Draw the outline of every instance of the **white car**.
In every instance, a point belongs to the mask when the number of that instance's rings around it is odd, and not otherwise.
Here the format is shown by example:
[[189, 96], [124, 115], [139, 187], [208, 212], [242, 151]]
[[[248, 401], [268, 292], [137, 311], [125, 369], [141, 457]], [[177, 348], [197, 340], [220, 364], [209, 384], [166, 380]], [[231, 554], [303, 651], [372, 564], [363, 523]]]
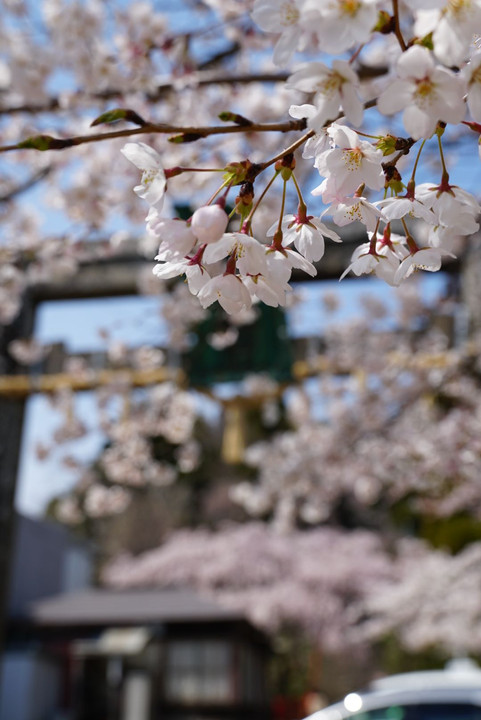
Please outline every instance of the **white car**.
[[458, 659], [450, 662], [444, 670], [415, 672], [396, 675], [376, 680], [370, 684], [367, 690], [349, 694], [340, 702], [310, 715], [306, 720], [343, 720], [347, 719], [364, 720], [481, 720], [481, 669], [469, 659]]

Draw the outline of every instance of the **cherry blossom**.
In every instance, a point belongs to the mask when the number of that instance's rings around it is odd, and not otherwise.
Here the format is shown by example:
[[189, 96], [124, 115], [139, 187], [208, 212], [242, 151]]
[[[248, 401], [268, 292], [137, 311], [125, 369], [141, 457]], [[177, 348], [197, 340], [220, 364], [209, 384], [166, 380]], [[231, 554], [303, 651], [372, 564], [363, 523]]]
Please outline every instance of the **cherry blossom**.
[[367, 602], [369, 619], [360, 632], [371, 637], [383, 633], [396, 631], [401, 637], [405, 647], [414, 652], [434, 646], [440, 647], [445, 651], [454, 655], [476, 652], [479, 645], [479, 607], [474, 600], [479, 590], [479, 563], [481, 546], [478, 541], [454, 557], [439, 550], [434, 552], [424, 545], [410, 540], [401, 545], [399, 567], [401, 573], [398, 579], [380, 584], [379, 592], [371, 596]]
[[198, 294], [199, 301], [204, 308], [209, 307], [213, 302], [218, 301], [221, 306], [229, 313], [236, 313], [245, 308], [250, 307], [252, 300], [250, 295], [242, 280], [234, 274], [227, 273], [223, 275], [214, 277], [207, 282], [200, 290]]
[[162, 207], [164, 194], [166, 187], [166, 180], [160, 156], [154, 149], [144, 143], [127, 143], [121, 151], [125, 157], [137, 167], [143, 171], [140, 185], [134, 187], [134, 191], [142, 198], [146, 200], [151, 206], [155, 206], [159, 211]]
[[394, 277], [395, 283], [401, 282], [405, 277], [409, 277], [416, 269], [422, 269], [430, 272], [434, 272], [440, 269], [441, 265], [441, 257], [444, 255], [450, 255], [454, 258], [453, 254], [441, 248], [432, 247], [425, 247], [411, 252], [401, 263]]
[[[210, 276], [202, 265], [187, 258], [171, 262], [171, 256], [168, 261], [157, 264], [152, 270], [155, 276], [161, 279], [167, 279], [185, 274], [190, 289], [193, 294], [197, 295], [204, 285], [210, 281]], [[162, 261], [166, 259], [161, 252], [155, 259]]]
[[463, 68], [462, 73], [467, 85], [467, 104], [473, 120], [480, 122], [481, 118], [481, 52], [478, 51], [472, 55], [469, 63]]
[[[338, 234], [329, 228], [319, 219], [312, 216], [306, 216], [304, 211], [304, 218], [302, 214], [294, 215], [290, 214], [285, 216], [282, 221], [283, 239], [283, 245], [287, 246], [293, 243], [301, 255], [311, 262], [317, 262], [323, 257], [325, 248], [324, 237], [328, 237], [335, 242], [340, 242], [341, 240]], [[270, 228], [267, 232], [267, 236], [272, 236], [276, 229], [276, 225]]]
[[[315, 158], [323, 152], [331, 147], [331, 140], [325, 129], [322, 128], [309, 138], [305, 143], [302, 154], [303, 158]], [[289, 114], [293, 117], [310, 117], [309, 113], [305, 115], [302, 111], [298, 113], [294, 108], [297, 106], [291, 106], [289, 109]], [[310, 107], [305, 105], [298, 107], [302, 108]]]
[[376, 206], [381, 209], [383, 217], [387, 219], [389, 222], [394, 220], [408, 217], [415, 218], [420, 218], [431, 224], [435, 224], [436, 218], [431, 211], [431, 206], [424, 204], [424, 198], [420, 199], [420, 191], [418, 187], [416, 191], [417, 198], [413, 192], [402, 196], [398, 196], [385, 199], [378, 202]]
[[349, 272], [353, 272], [357, 276], [371, 273], [382, 279], [389, 284], [394, 286], [400, 283], [397, 274], [402, 259], [407, 253], [403, 245], [400, 240], [404, 239], [397, 236], [391, 235], [389, 244], [383, 244], [382, 240], [377, 239], [374, 247], [371, 243], [373, 234], [369, 232], [370, 238], [370, 242], [357, 247], [352, 256], [351, 263], [345, 270], [340, 279], [342, 280]]
[[226, 229], [228, 222], [228, 216], [224, 209], [219, 204], [201, 207], [196, 210], [192, 217], [190, 226], [193, 233], [200, 243], [215, 243], [222, 237]]
[[[384, 579], [386, 585], [397, 576], [375, 535], [361, 530], [348, 535], [329, 528], [280, 535], [258, 523], [249, 523], [244, 525], [227, 527], [221, 534], [204, 530], [184, 531], [175, 535], [163, 546], [134, 559], [128, 556], [121, 556], [104, 570], [104, 580], [112, 587], [138, 587], [160, 584], [166, 587], [188, 582], [203, 592], [207, 592], [224, 605], [244, 611], [254, 623], [272, 632], [290, 624], [303, 627], [315, 641], [330, 649], [358, 645], [353, 606], [369, 596], [374, 583]], [[329, 562], [319, 562], [330, 557], [333, 551], [338, 559], [334, 573]], [[360, 552], [367, 561], [359, 565]]]
[[264, 31], [277, 33], [282, 32], [274, 48], [273, 60], [278, 65], [287, 65], [302, 42], [304, 33], [308, 30], [304, 27], [305, 17], [302, 13], [304, 4], [303, 0], [285, 0], [281, 3], [274, 0], [256, 0], [252, 13], [253, 19]]
[[288, 248], [282, 248], [282, 250], [274, 250], [278, 271], [282, 273], [281, 267], [288, 268], [286, 272], [290, 275], [293, 268], [298, 268], [309, 275], [314, 276], [316, 275], [316, 270], [312, 263], [298, 253], [293, 251]]
[[415, 32], [422, 36], [432, 33], [434, 51], [439, 60], [447, 66], [460, 66], [469, 54], [469, 48], [472, 42], [474, 34], [481, 32], [481, 3], [477, 0], [458, 0], [454, 2], [446, 1], [437, 3], [434, 10], [420, 10], [417, 14], [417, 18], [415, 26]]
[[156, 208], [151, 208], [147, 217], [147, 230], [153, 235], [161, 240], [161, 251], [167, 250], [171, 256], [184, 256], [190, 253], [196, 243], [197, 239], [189, 225], [178, 219], [172, 219], [160, 216]]
[[203, 256], [205, 262], [212, 263], [231, 255], [235, 258], [237, 268], [242, 275], [254, 275], [257, 273], [265, 274], [267, 270], [265, 247], [254, 238], [244, 233], [228, 233], [216, 242], [209, 245], [206, 249]]
[[328, 129], [328, 133], [335, 147], [318, 154], [315, 159], [315, 165], [320, 174], [326, 178], [324, 182], [314, 190], [312, 194], [322, 194], [324, 202], [345, 197], [357, 190], [360, 185], [364, 184], [373, 189], [380, 190], [384, 184], [384, 177], [381, 165], [382, 152], [372, 146], [369, 142], [361, 140], [355, 131], [345, 126], [333, 123]]
[[442, 121], [457, 124], [463, 119], [465, 112], [463, 98], [465, 91], [464, 84], [458, 76], [446, 68], [436, 65], [429, 51], [425, 48], [418, 46], [412, 46], [398, 60], [396, 69], [399, 77], [392, 82], [383, 92], [378, 99], [377, 105], [382, 114], [393, 114], [404, 109], [403, 120], [407, 132], [415, 139], [428, 138], [434, 133], [438, 121]]
[[[274, 267], [273, 271], [264, 275], [260, 274], [250, 275], [244, 280], [245, 284], [253, 299], [259, 300], [272, 307], [285, 306], [287, 303], [287, 293], [293, 291], [287, 280], [276, 274], [276, 268]], [[273, 265], [267, 258], [268, 267]]]
[[[117, 514], [122, 513], [130, 502], [130, 497], [129, 492], [119, 487], [107, 488], [101, 485], [91, 485], [87, 491], [85, 499], [85, 509], [87, 513], [93, 517], [97, 517], [112, 514]], [[64, 506], [63, 513], [67, 510]]]
[[[334, 60], [331, 68], [322, 63], [310, 63], [290, 76], [287, 86], [306, 92], [315, 92], [315, 115], [309, 110], [304, 116], [309, 118], [308, 125], [317, 130], [321, 129], [328, 119], [334, 120], [340, 109], [344, 112], [347, 120], [356, 126], [361, 124], [363, 115], [363, 107], [355, 89], [359, 83], [356, 73], [346, 61]], [[290, 109], [290, 114], [297, 118], [307, 106], [301, 106], [294, 109]]]
[[[335, 224], [342, 227], [358, 220], [365, 225], [368, 231], [374, 232], [377, 225], [382, 216], [381, 210], [362, 196], [354, 196], [353, 198], [347, 197], [343, 200], [338, 202], [332, 202], [329, 208], [329, 214], [331, 214]], [[317, 195], [317, 189], [312, 193]], [[322, 183], [319, 189], [322, 190]]]
[[472, 194], [458, 187], [445, 183], [437, 186], [427, 183], [417, 186], [416, 193], [423, 203], [433, 211], [439, 224], [447, 228], [456, 227], [456, 232], [461, 235], [467, 235], [475, 233], [480, 227], [476, 220], [481, 210], [481, 206]]
[[325, 52], [337, 54], [350, 48], [357, 43], [363, 43], [367, 41], [376, 23], [377, 15], [377, 0], [336, 0], [332, 2], [317, 3], [313, 0], [306, 0], [306, 10], [317, 9], [320, 15], [320, 21], [315, 25], [320, 49]]

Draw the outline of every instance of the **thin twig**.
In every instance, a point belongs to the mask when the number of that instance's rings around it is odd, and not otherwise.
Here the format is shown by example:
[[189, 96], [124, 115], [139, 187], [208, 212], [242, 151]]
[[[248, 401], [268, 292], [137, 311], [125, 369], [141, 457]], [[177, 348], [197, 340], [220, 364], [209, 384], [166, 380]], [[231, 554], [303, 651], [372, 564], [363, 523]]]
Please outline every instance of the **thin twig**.
[[[229, 85], [259, 83], [269, 83], [273, 84], [285, 82], [291, 74], [286, 72], [268, 73], [244, 73], [229, 75], [215, 71], [205, 71], [203, 72], [193, 72], [176, 79], [163, 82], [158, 85], [155, 90], [145, 95], [146, 99], [152, 102], [157, 101], [163, 97], [169, 92], [177, 92], [185, 88], [194, 88], [222, 84]], [[28, 103], [11, 107], [0, 107], [0, 115], [27, 114], [38, 114], [44, 112], [53, 112], [64, 107], [58, 97], [52, 97], [41, 104]], [[69, 96], [69, 100], [74, 104], [88, 99], [104, 101], [121, 98], [129, 91], [125, 88], [111, 88], [97, 93], [84, 93], [80, 91]], [[387, 67], [382, 66], [377, 68], [361, 65], [356, 69], [361, 80], [381, 76], [387, 74]]]
[[[210, 71], [204, 72], [194, 72], [177, 79], [160, 83], [154, 91], [146, 94], [147, 101], [157, 101], [168, 92], [172, 91], [176, 92], [182, 88], [194, 87], [192, 88], [221, 84], [233, 85], [237, 84], [264, 83], [278, 83], [287, 81], [289, 73], [245, 73], [234, 75]], [[24, 103], [26, 104], [10, 107], [0, 107], [0, 115], [10, 115], [19, 113], [32, 114], [55, 111], [61, 108], [60, 98], [52, 97], [42, 104]], [[112, 88], [96, 93], [74, 93], [69, 97], [72, 101], [88, 99], [103, 100], [109, 100], [121, 97], [128, 91], [124, 88]]]
[[[310, 130], [304, 135], [271, 159], [260, 165], [261, 171], [283, 158], [288, 154], [293, 152], [303, 145], [309, 138], [313, 137], [317, 133], [313, 130]], [[377, 101], [375, 100], [371, 100], [364, 103], [364, 109], [366, 110], [375, 106]], [[335, 119], [327, 121], [323, 127], [327, 127], [331, 122], [335, 122], [345, 115], [341, 111]], [[304, 129], [306, 125], [304, 123], [304, 127], [298, 129]]]
[[315, 135], [315, 131], [311, 130], [310, 131], [297, 140], [288, 147], [266, 162], [261, 164], [262, 171], [263, 170], [275, 163], [279, 160], [283, 159], [287, 154], [292, 153], [297, 149], [303, 145], [307, 140]]
[[30, 177], [22, 183], [8, 190], [4, 195], [0, 195], [0, 203], [4, 203], [8, 202], [17, 196], [35, 186], [39, 182], [49, 175], [53, 167], [49, 166], [42, 169]]
[[404, 142], [404, 146], [391, 160], [387, 162], [382, 164], [384, 168], [395, 167], [400, 158], [408, 154], [413, 146], [417, 141], [410, 137], [406, 139], [401, 138]]
[[398, 0], [392, 0], [393, 11], [394, 21], [394, 30], [396, 37], [403, 52], [407, 49], [407, 46], [400, 29], [399, 14]]
[[[215, 135], [260, 132], [286, 132], [303, 130], [306, 126], [305, 120], [291, 120], [278, 123], [254, 123], [247, 127], [236, 125], [228, 126], [186, 127], [164, 124], [148, 123], [141, 127], [88, 135], [65, 138], [58, 138], [42, 135], [32, 137], [13, 145], [0, 146], [0, 153], [10, 152], [16, 150], [32, 149], [37, 151], [60, 150], [70, 147], [124, 137], [149, 134], [171, 134], [177, 136], [176, 142], [180, 143]], [[186, 140], [181, 140], [184, 135]]]

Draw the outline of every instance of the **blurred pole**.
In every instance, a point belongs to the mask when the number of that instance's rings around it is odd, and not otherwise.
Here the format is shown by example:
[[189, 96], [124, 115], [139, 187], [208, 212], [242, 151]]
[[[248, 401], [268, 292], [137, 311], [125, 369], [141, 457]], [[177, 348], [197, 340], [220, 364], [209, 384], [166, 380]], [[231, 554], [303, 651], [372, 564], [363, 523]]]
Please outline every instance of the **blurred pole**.
[[[1, 397], [0, 402], [0, 662], [3, 655], [8, 617], [9, 585], [11, 570], [11, 562], [14, 550], [15, 536], [15, 516], [14, 503], [26, 400]], [[0, 338], [0, 362], [4, 373], [17, 374], [20, 368], [8, 354], [8, 345], [13, 339], [30, 337], [33, 329], [34, 308], [31, 298], [27, 295], [24, 299], [23, 307], [19, 315], [11, 325], [3, 328]]]
[[240, 404], [234, 402], [226, 404], [224, 408], [224, 426], [222, 444], [222, 457], [225, 462], [229, 464], [237, 464], [243, 461], [246, 444], [246, 429], [245, 414], [244, 410]]
[[148, 675], [145, 671], [130, 671], [127, 675], [124, 682], [122, 710], [122, 720], [148, 720], [150, 716], [151, 698], [151, 681]]

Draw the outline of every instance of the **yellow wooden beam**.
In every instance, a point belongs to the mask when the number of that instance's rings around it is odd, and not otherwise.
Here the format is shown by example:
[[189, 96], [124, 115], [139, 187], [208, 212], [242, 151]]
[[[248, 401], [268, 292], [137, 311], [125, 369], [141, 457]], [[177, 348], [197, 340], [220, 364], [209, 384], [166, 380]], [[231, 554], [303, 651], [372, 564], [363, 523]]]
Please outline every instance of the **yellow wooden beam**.
[[171, 380], [179, 385], [186, 385], [186, 375], [181, 369], [163, 367], [148, 370], [142, 370], [127, 368], [117, 369], [89, 370], [82, 373], [58, 373], [33, 375], [14, 375], [0, 376], [0, 395], [13, 398], [22, 399], [36, 393], [53, 393], [66, 388], [75, 392], [93, 390], [99, 387], [124, 383], [132, 387], [144, 387]]
[[[133, 387], [144, 387], [167, 381], [172, 381], [184, 387], [188, 386], [188, 378], [183, 370], [166, 367], [154, 368], [156, 369], [142, 370], [128, 368], [95, 370], [89, 369], [81, 373], [65, 373], [8, 375], [0, 376], [0, 396], [19, 398], [25, 398], [34, 393], [51, 393], [64, 389], [69, 389], [75, 392], [92, 390], [107, 385], [125, 383]], [[405, 369], [413, 368], [443, 368], [449, 365], [453, 358], [450, 351], [435, 353], [418, 353], [411, 355], [399, 352], [392, 352], [387, 355], [387, 362]], [[319, 373], [352, 374], [354, 369], [340, 366], [321, 355], [309, 360], [298, 360], [292, 366], [293, 381], [299, 381], [314, 376]], [[238, 396], [221, 401], [225, 405], [233, 405], [243, 401], [250, 406], [280, 394], [289, 383], [281, 383], [275, 392], [270, 388], [268, 392], [246, 396]], [[208, 395], [215, 397], [209, 389], [195, 388]]]

